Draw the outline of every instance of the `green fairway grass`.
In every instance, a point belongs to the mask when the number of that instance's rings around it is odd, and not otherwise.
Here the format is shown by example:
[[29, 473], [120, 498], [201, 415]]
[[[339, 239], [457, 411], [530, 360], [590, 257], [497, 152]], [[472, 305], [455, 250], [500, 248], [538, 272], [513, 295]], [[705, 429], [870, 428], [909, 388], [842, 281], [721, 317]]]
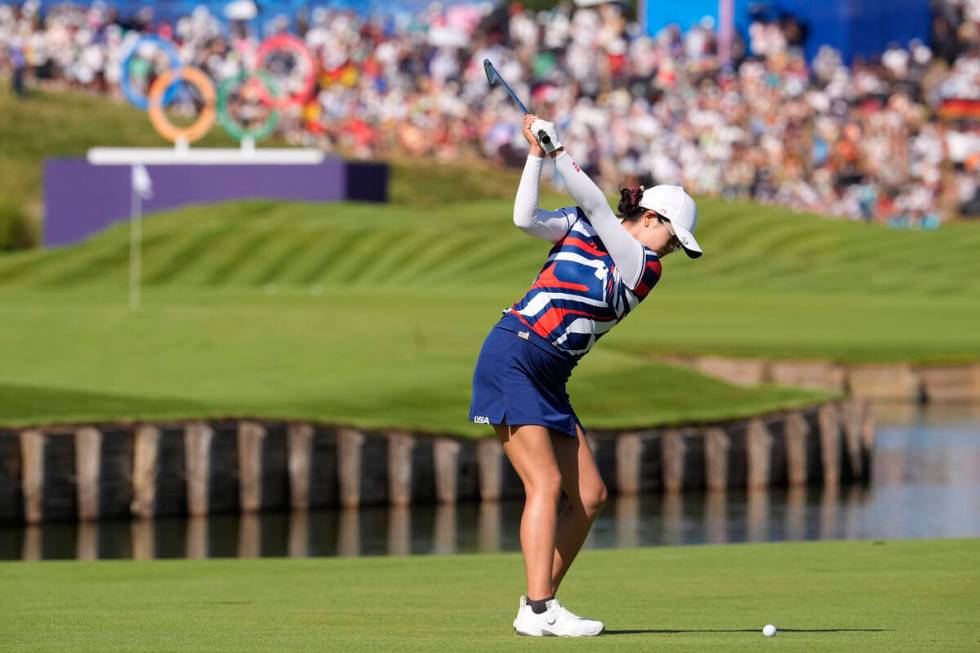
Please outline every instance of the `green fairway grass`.
[[[216, 294], [155, 298], [136, 314], [100, 299], [45, 294], [8, 298], [0, 304], [0, 336], [6, 362], [0, 374], [0, 425], [246, 416], [308, 420], [365, 427], [408, 428], [422, 432], [487, 435], [489, 428], [467, 422], [471, 372], [483, 335], [493, 322], [497, 296], [482, 293], [460, 307], [452, 294], [382, 291], [372, 293], [332, 290], [315, 297], [290, 295], [239, 297]], [[618, 351], [599, 349], [580, 364], [570, 389], [577, 409], [589, 427], [616, 428], [744, 417], [782, 407], [811, 405], [827, 394], [782, 388], [744, 389]]]
[[[523, 638], [514, 633], [511, 625], [524, 582], [522, 561], [518, 554], [312, 559], [0, 563], [0, 640], [7, 651], [379, 651], [465, 651], [590, 650], [613, 651], [862, 651], [869, 652], [975, 651], [980, 645], [977, 617], [980, 612], [980, 540], [831, 542], [582, 551], [558, 596], [576, 613], [605, 621], [607, 634], [584, 640]], [[760, 629], [771, 622], [781, 630], [774, 638], [764, 638]]]

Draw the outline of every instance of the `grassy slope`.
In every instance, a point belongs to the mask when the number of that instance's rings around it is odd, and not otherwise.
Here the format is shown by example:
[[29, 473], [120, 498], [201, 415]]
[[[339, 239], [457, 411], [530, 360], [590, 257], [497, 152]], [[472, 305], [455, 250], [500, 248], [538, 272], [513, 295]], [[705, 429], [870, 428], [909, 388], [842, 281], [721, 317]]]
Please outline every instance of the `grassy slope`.
[[[8, 650], [134, 651], [230, 651], [311, 650], [376, 651], [386, 646], [399, 651], [522, 651], [533, 645], [550, 650], [758, 651], [763, 647], [784, 651], [976, 651], [980, 549], [979, 540], [803, 543], [584, 551], [560, 594], [572, 611], [606, 620], [606, 635], [586, 641], [529, 640], [516, 636], [510, 627], [524, 580], [520, 557], [514, 554], [349, 559], [27, 563], [0, 563], [0, 601], [4, 606], [0, 637]], [[764, 639], [759, 630], [768, 622], [783, 629], [773, 640]]]

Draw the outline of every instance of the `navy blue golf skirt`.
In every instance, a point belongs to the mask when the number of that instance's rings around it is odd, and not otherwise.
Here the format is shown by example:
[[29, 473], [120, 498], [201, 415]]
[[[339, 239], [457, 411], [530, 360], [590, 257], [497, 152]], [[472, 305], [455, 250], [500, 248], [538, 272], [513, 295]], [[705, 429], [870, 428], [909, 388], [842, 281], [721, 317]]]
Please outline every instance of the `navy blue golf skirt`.
[[534, 332], [512, 315], [505, 315], [491, 330], [484, 342], [474, 372], [472, 397], [469, 418], [476, 423], [518, 425], [540, 425], [577, 438], [576, 425], [582, 426], [572, 408], [566, 389], [566, 382], [578, 361], [559, 352], [545, 339]]

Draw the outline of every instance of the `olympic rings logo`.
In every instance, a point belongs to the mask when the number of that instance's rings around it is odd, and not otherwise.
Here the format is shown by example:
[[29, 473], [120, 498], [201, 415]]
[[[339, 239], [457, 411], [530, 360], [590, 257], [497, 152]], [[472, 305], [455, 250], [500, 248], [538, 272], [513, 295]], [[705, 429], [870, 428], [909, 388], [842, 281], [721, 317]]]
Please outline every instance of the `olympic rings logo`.
[[[204, 72], [197, 68], [187, 67], [167, 70], [154, 81], [150, 88], [147, 98], [150, 122], [161, 136], [172, 142], [182, 141], [186, 143], [192, 143], [204, 137], [210, 129], [215, 119], [215, 92], [214, 85]], [[170, 120], [165, 111], [165, 98], [181, 81], [195, 88], [202, 105], [197, 118], [193, 123], [185, 127], [178, 127]]]
[[[122, 59], [122, 74], [120, 80], [120, 87], [128, 101], [136, 107], [145, 111], [149, 108], [146, 94], [136, 89], [134, 77], [149, 79], [154, 72], [153, 67], [153, 55], [162, 54], [167, 60], [170, 69], [180, 69], [179, 55], [176, 48], [172, 42], [157, 36], [143, 36], [132, 44]], [[153, 54], [154, 48], [158, 52]]]
[[280, 118], [280, 112], [274, 109], [269, 111], [264, 122], [251, 126], [246, 126], [234, 118], [228, 104], [237, 96], [243, 97], [248, 101], [258, 97], [261, 101], [262, 93], [271, 93], [271, 97], [279, 97], [278, 88], [269, 74], [260, 69], [253, 77], [241, 72], [236, 77], [223, 80], [218, 89], [217, 114], [219, 122], [228, 134], [239, 141], [249, 138], [256, 143], [272, 134], [278, 126]]
[[301, 84], [295, 92], [280, 99], [271, 94], [265, 85], [260, 86], [262, 102], [276, 109], [282, 109], [291, 104], [301, 105], [307, 100], [314, 88], [316, 77], [316, 68], [313, 56], [303, 41], [297, 37], [287, 34], [281, 34], [267, 39], [261, 43], [257, 51], [255, 67], [259, 70], [271, 70], [270, 59], [278, 52], [291, 52], [303, 69]]
[[[302, 106], [310, 97], [315, 86], [316, 68], [314, 57], [301, 39], [285, 33], [264, 40], [256, 52], [255, 71], [243, 72], [221, 82], [217, 88], [205, 72], [195, 67], [182, 65], [175, 45], [170, 41], [154, 35], [143, 36], [136, 40], [122, 58], [121, 90], [130, 103], [147, 112], [152, 126], [165, 140], [188, 144], [204, 138], [216, 120], [231, 137], [240, 141], [249, 140], [253, 142], [266, 138], [274, 132], [280, 121], [280, 111], [292, 105]], [[195, 118], [189, 125], [179, 126], [172, 121], [167, 110], [178, 101], [183, 105], [194, 105]], [[243, 121], [233, 115], [235, 111], [250, 104], [264, 106], [267, 110], [263, 120]], [[299, 80], [281, 74], [286, 66], [283, 53], [292, 59], [294, 69], [299, 71]], [[283, 82], [277, 82], [276, 76], [287, 79]]]

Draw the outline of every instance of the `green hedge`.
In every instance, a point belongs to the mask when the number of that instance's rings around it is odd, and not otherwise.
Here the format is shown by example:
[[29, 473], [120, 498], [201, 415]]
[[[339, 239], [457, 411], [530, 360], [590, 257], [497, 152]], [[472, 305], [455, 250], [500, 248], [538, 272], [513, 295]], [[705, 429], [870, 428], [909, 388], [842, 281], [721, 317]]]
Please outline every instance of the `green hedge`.
[[32, 247], [37, 244], [37, 236], [29, 217], [23, 208], [15, 202], [5, 199], [0, 199], [0, 251], [7, 251]]

